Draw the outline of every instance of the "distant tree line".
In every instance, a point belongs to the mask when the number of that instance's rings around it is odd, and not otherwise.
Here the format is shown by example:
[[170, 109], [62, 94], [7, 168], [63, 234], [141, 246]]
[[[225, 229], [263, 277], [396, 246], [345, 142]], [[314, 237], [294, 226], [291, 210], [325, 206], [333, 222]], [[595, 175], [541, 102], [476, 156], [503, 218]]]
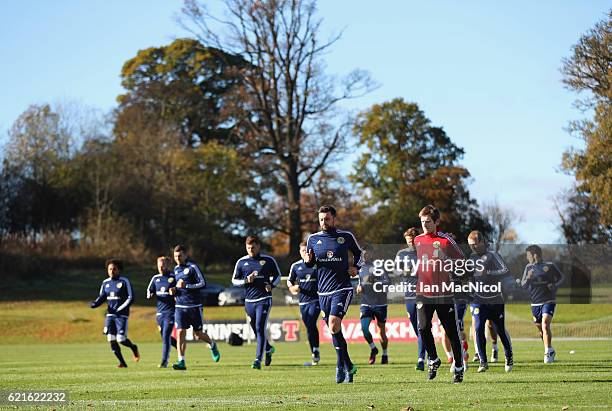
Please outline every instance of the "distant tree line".
[[[340, 79], [325, 73], [324, 56], [340, 36], [322, 40], [315, 0], [225, 0], [228, 18], [212, 17], [202, 3], [186, 0], [179, 21], [194, 37], [178, 39], [164, 46], [141, 50], [124, 64], [121, 73], [123, 91], [113, 112], [104, 114], [71, 104], [31, 104], [9, 129], [0, 176], [0, 255], [43, 252], [64, 258], [96, 258], [114, 255], [141, 262], [179, 242], [187, 244], [205, 262], [223, 262], [243, 252], [242, 238], [251, 232], [262, 236], [275, 253], [294, 256], [305, 234], [316, 230], [315, 209], [324, 202], [337, 205], [342, 225], [356, 232], [360, 239], [374, 243], [401, 243], [404, 229], [419, 225], [418, 212], [423, 205], [433, 203], [444, 213], [443, 229], [463, 240], [472, 229], [479, 229], [497, 243], [518, 241], [513, 226], [521, 217], [496, 203], [481, 207], [469, 193], [470, 172], [461, 163], [465, 151], [414, 102], [399, 98], [373, 105], [354, 116], [342, 109], [342, 101], [363, 95], [377, 86], [367, 73], [357, 70]], [[575, 91], [588, 90], [595, 118], [573, 124], [586, 143], [585, 149], [568, 151], [563, 162], [565, 169], [576, 176], [576, 190], [557, 202], [563, 235], [568, 242], [610, 242], [610, 146], [610, 15], [582, 38], [563, 68], [566, 84]], [[346, 170], [345, 156], [360, 152], [350, 170]]]

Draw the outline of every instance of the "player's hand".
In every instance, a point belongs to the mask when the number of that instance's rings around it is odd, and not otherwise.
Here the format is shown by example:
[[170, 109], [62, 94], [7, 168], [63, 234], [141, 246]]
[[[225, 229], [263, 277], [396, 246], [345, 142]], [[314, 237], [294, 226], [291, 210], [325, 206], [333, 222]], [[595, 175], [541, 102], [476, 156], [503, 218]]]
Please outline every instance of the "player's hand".
[[555, 287], [555, 284], [551, 283], [550, 283], [547, 285], [548, 289], [552, 291]]
[[289, 287], [289, 291], [294, 295], [297, 295], [299, 293], [300, 289], [299, 285], [294, 285]]
[[356, 267], [352, 266], [348, 268], [348, 273], [350, 277], [354, 277], [358, 275], [359, 274], [359, 270]]
[[246, 282], [248, 283], [252, 283], [254, 281], [257, 274], [258, 273], [254, 272], [250, 274], [246, 277]]
[[169, 294], [172, 296], [176, 295], [176, 287], [172, 287], [168, 289]]
[[308, 251], [308, 257], [306, 263], [310, 264], [311, 263], [315, 260], [315, 255], [313, 250], [311, 249], [309, 250]]
[[357, 294], [361, 294], [362, 292], [362, 286], [360, 285], [358, 285], [356, 290]]
[[270, 284], [266, 284], [265, 287], [265, 289], [267, 292], [271, 292], [272, 290], [272, 286]]
[[179, 288], [185, 288], [185, 284], [186, 285], [184, 280], [183, 279], [179, 279], [177, 282], [176, 287]]

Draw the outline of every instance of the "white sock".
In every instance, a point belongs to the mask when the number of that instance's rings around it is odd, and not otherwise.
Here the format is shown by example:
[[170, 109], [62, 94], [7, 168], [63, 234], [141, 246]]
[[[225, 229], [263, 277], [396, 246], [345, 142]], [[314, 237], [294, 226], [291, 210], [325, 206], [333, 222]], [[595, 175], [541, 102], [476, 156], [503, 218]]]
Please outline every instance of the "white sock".
[[453, 356], [452, 352], [447, 352], [449, 351], [445, 352], [447, 357], [447, 358], [451, 359], [449, 358], [453, 358]]
[[370, 343], [369, 344], [370, 348], [372, 349], [376, 348], [376, 346], [374, 342]]
[[552, 347], [551, 347], [547, 348], [549, 349], [545, 349], [545, 354], [549, 354], [555, 351], [554, 350]]
[[312, 350], [313, 353], [318, 353], [319, 351], [319, 347], [313, 347]]
[[387, 349], [383, 349], [383, 355], [387, 356], [388, 354], [388, 353]]
[[424, 359], [419, 357], [418, 360], [418, 362], [424, 362]]
[[185, 356], [183, 356], [179, 355], [178, 358], [179, 361], [183, 361], [185, 360]]
[[215, 348], [216, 343], [213, 341], [212, 340], [210, 344], [208, 344], [208, 346], [211, 350], [214, 346]]

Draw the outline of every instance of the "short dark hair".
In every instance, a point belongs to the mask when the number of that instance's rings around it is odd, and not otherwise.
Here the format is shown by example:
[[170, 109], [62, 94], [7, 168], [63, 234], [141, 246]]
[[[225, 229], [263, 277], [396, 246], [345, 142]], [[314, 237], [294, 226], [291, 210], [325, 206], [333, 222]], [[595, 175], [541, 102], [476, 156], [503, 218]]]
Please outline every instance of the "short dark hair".
[[426, 205], [419, 213], [419, 217], [429, 216], [431, 217], [433, 221], [438, 221], [440, 218], [440, 213], [438, 209], [433, 205]]
[[306, 241], [302, 241], [299, 245], [299, 247], [307, 247], [307, 243]]
[[173, 249], [174, 252], [187, 252], [187, 248], [186, 246], [181, 244], [178, 244], [174, 246]]
[[246, 239], [245, 244], [249, 245], [254, 244], [262, 245], [258, 237], [254, 235], [252, 236], [248, 236]]
[[323, 205], [318, 209], [318, 213], [330, 213], [335, 217], [337, 213], [335, 207], [334, 207], [330, 205]]
[[542, 257], [542, 248], [537, 245], [531, 245], [526, 248], [526, 252], [530, 252], [532, 254], [538, 255], [541, 259]]
[[115, 265], [121, 272], [123, 269], [123, 264], [121, 260], [112, 258], [105, 261], [105, 268], [108, 269], [108, 266], [112, 264]]
[[414, 238], [419, 235], [419, 231], [418, 228], [414, 227], [410, 227], [412, 228], [408, 228], [403, 234], [403, 237], [405, 237], [409, 236], [413, 238]]

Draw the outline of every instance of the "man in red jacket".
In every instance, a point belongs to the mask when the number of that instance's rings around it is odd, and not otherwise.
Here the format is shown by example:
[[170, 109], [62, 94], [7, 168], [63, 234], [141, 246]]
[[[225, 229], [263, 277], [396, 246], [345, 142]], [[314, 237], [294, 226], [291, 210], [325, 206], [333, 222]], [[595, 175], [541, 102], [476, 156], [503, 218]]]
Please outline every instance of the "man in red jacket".
[[454, 382], [459, 383], [463, 381], [463, 356], [455, 308], [453, 301], [453, 291], [450, 277], [456, 260], [464, 260], [464, 255], [450, 235], [438, 231], [438, 226], [440, 222], [440, 211], [432, 205], [428, 205], [419, 212], [423, 233], [414, 239], [417, 256], [418, 269], [417, 274], [417, 309], [418, 325], [429, 359], [429, 380], [434, 379], [441, 364], [441, 360], [437, 355], [434, 338], [431, 330], [433, 313], [435, 311], [451, 343], [454, 359]]

